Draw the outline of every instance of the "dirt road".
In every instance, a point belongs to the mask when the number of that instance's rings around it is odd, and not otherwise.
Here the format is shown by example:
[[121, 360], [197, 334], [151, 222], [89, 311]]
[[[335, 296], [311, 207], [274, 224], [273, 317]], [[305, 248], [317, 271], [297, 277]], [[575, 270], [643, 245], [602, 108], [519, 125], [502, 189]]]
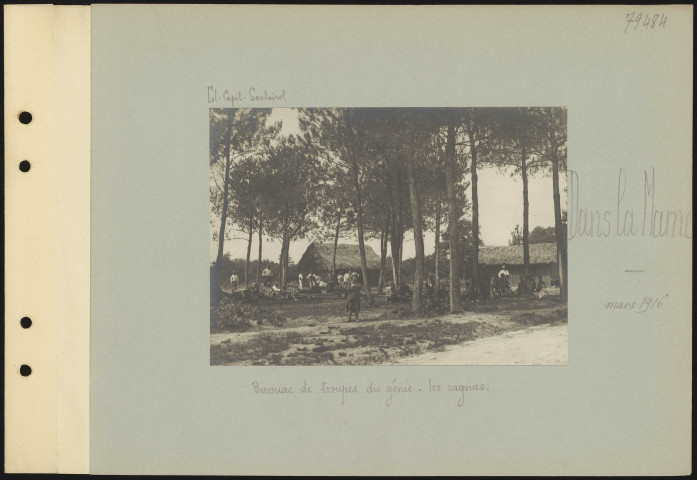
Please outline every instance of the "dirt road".
[[479, 339], [448, 347], [442, 352], [431, 352], [407, 358], [393, 364], [404, 365], [567, 365], [568, 361], [568, 323], [557, 325], [543, 325], [510, 332], [497, 336]]
[[[553, 300], [500, 299], [461, 313], [425, 317], [402, 316], [398, 305], [378, 304], [361, 310], [361, 322], [347, 323], [342, 311], [344, 300], [335, 298], [308, 298], [284, 302], [270, 302], [265, 305], [242, 308], [232, 303], [227, 314], [237, 318], [250, 319], [240, 331], [218, 329], [211, 333], [211, 365], [385, 365], [393, 364], [430, 365], [566, 365], [566, 306]], [[273, 321], [278, 311], [283, 313], [282, 322]]]

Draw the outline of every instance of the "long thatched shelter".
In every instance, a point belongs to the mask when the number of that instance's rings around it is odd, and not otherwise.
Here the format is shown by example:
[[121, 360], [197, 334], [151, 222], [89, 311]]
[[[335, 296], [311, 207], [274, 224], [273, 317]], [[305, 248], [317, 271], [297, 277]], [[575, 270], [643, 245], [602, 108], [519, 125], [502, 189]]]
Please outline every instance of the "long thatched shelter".
[[[511, 275], [511, 285], [517, 285], [524, 273], [523, 245], [513, 245], [511, 246], [485, 246], [480, 248], [478, 257], [480, 266], [489, 270], [492, 275], [496, 275], [504, 264]], [[541, 275], [546, 284], [550, 285], [552, 279], [559, 280], [559, 264], [557, 258], [557, 243], [538, 243], [529, 245], [529, 273], [534, 276], [535, 280]]]
[[[334, 250], [334, 245], [331, 243], [325, 243], [313, 242], [308, 247], [298, 263], [298, 270], [304, 274], [312, 273], [326, 275], [331, 273]], [[360, 250], [358, 245], [348, 244], [338, 244], [336, 252], [336, 274], [343, 274], [349, 271], [356, 272], [361, 272]], [[369, 280], [371, 285], [375, 286], [378, 282], [380, 266], [380, 258], [369, 245], [365, 245], [365, 249]]]

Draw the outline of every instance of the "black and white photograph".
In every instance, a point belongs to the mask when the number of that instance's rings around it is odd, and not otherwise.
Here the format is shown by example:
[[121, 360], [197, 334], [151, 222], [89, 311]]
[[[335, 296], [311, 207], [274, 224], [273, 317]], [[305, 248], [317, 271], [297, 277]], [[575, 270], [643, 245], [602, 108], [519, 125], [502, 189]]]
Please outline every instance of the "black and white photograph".
[[210, 365], [323, 365], [568, 365], [567, 262], [567, 110], [563, 107], [379, 108], [210, 108]]
[[22, 474], [55, 472], [97, 475], [374, 476], [672, 476], [692, 473], [693, 243], [693, 67], [694, 8], [690, 5], [294, 5], [100, 3], [84, 5], [9, 5], [4, 7], [5, 146], [5, 472]]

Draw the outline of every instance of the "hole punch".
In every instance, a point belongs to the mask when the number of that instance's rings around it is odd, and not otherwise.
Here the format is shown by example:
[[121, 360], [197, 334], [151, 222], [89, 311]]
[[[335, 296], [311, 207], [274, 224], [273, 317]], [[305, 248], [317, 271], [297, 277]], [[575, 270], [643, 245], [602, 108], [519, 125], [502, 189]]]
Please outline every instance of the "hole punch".
[[20, 171], [25, 173], [29, 171], [31, 167], [30, 161], [24, 160], [20, 162], [19, 167]]
[[31, 327], [33, 322], [32, 322], [31, 318], [24, 316], [26, 317], [22, 317], [20, 321], [20, 326], [21, 324], [22, 328], [27, 329]]
[[29, 365], [23, 364], [20, 368], [20, 374], [24, 377], [31, 375], [32, 371], [31, 367]]
[[31, 123], [33, 117], [31, 113], [26, 111], [22, 111], [18, 116], [20, 123], [25, 124], [25, 125]]

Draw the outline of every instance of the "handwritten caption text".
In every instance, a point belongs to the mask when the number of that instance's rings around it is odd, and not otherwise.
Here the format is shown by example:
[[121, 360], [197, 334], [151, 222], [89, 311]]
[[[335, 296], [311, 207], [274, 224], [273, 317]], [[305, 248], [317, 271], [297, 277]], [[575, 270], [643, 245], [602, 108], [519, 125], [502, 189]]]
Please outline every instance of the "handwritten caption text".
[[465, 394], [489, 391], [488, 387], [482, 383], [473, 384], [453, 383], [440, 384], [428, 379], [427, 384], [418, 385], [408, 382], [398, 380], [396, 377], [386, 384], [381, 384], [371, 381], [364, 385], [360, 386], [356, 384], [341, 384], [324, 381], [315, 385], [310, 384], [306, 381], [299, 387], [291, 385], [272, 385], [266, 384], [262, 381], [253, 381], [251, 385], [253, 393], [259, 395], [273, 395], [318, 394], [333, 395], [340, 399], [341, 405], [345, 404], [347, 397], [358, 394], [366, 394], [380, 396], [383, 400], [386, 407], [391, 407], [396, 398], [402, 398], [413, 395], [422, 394], [428, 395], [447, 394], [451, 395], [457, 406], [462, 407], [465, 403]]

